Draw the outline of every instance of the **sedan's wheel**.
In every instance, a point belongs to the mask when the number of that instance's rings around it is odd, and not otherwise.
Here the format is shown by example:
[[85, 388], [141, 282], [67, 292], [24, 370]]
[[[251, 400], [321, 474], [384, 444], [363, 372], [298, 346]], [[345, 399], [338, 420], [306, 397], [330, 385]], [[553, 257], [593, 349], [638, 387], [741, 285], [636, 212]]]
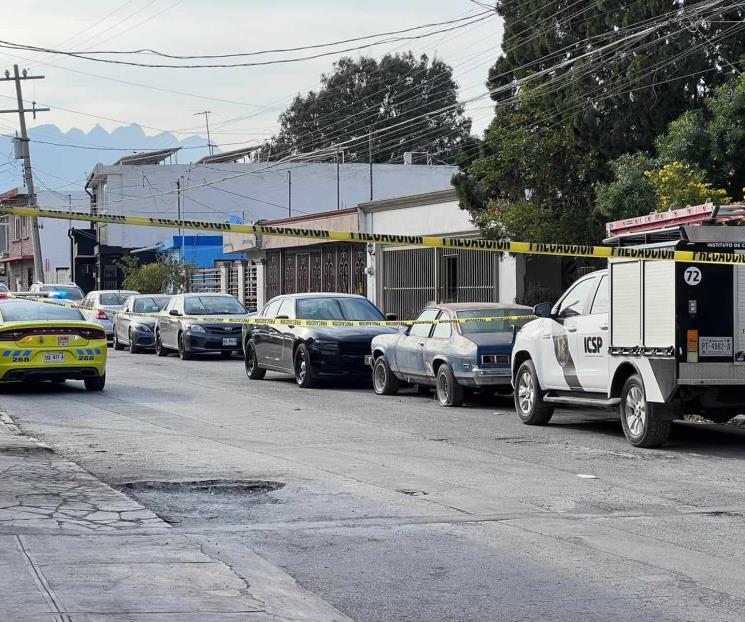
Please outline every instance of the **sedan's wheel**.
[[543, 402], [542, 394], [532, 360], [527, 360], [519, 367], [516, 377], [516, 387], [514, 393], [515, 408], [522, 422], [527, 425], [544, 425], [549, 422], [553, 414], [553, 407]]
[[105, 386], [106, 378], [105, 374], [103, 375], [89, 378], [85, 378], [84, 381], [85, 387], [87, 391], [95, 392], [102, 391]]
[[639, 376], [635, 374], [630, 377], [624, 385], [621, 396], [620, 411], [621, 421], [625, 436], [633, 446], [646, 448], [657, 447], [661, 445], [668, 439], [672, 426], [672, 420], [656, 418], [653, 405], [646, 401], [643, 382]]
[[185, 342], [184, 337], [181, 332], [178, 337], [178, 349], [179, 357], [183, 360], [188, 360], [192, 359], [192, 353], [186, 350]]
[[376, 394], [381, 395], [393, 395], [397, 393], [399, 388], [399, 382], [391, 370], [384, 355], [380, 355], [375, 361], [373, 369], [373, 384]]
[[128, 348], [130, 353], [132, 354], [136, 354], [140, 352], [140, 348], [135, 344], [135, 340], [134, 338], [131, 330], [129, 330], [128, 333], [129, 348]]
[[120, 343], [118, 338], [117, 331], [118, 330], [114, 329], [113, 336], [113, 346], [114, 350], [119, 351], [123, 350], [124, 348], [123, 344]]
[[156, 332], [156, 345], [155, 347], [156, 351], [156, 355], [160, 357], [164, 357], [168, 356], [168, 351], [162, 343], [161, 337], [159, 332]]
[[294, 359], [294, 367], [296, 383], [303, 388], [309, 388], [315, 385], [315, 380], [312, 371], [308, 349], [305, 344], [301, 344], [297, 348]]
[[258, 366], [258, 360], [255, 347], [252, 341], [247, 341], [244, 362], [246, 373], [249, 379], [256, 380], [260, 380], [264, 378], [266, 374], [266, 370]]
[[452, 370], [448, 364], [443, 363], [437, 370], [436, 387], [437, 398], [441, 406], [450, 407], [456, 407], [462, 405], [464, 397], [464, 389], [457, 381], [454, 376]]

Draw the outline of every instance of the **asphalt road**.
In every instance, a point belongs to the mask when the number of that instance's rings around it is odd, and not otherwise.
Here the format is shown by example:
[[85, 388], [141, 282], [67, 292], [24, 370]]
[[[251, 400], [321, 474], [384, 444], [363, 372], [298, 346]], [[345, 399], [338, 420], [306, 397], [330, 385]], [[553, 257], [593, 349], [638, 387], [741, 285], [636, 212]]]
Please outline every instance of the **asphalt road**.
[[[458, 409], [441, 409], [433, 399], [408, 391], [394, 397], [378, 397], [366, 386], [299, 390], [290, 379], [270, 373], [264, 381], [247, 381], [241, 361], [206, 357], [191, 361], [111, 352], [106, 392], [86, 394], [78, 384], [2, 389], [0, 403], [22, 428], [115, 487], [121, 488], [232, 565], [248, 564], [239, 552], [248, 548], [296, 579], [301, 585], [355, 620], [552, 620], [733, 620], [745, 620], [745, 428], [676, 423], [670, 444], [662, 450], [639, 450], [627, 445], [615, 415], [561, 411], [546, 428], [521, 426], [508, 400], [479, 401]], [[283, 486], [274, 491], [246, 489], [181, 492], [132, 482], [206, 479], [271, 481]]]

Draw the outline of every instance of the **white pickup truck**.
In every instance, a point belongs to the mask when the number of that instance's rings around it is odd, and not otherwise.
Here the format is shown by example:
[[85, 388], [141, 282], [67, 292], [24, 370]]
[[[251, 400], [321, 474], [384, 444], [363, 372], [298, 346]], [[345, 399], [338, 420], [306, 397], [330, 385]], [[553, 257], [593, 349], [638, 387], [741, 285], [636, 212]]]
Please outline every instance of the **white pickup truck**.
[[[724, 422], [745, 411], [745, 267], [722, 264], [697, 264], [666, 261], [610, 260], [607, 269], [592, 273], [576, 281], [553, 306], [547, 303], [535, 306], [537, 319], [525, 325], [515, 339], [511, 364], [516, 411], [526, 425], [542, 425], [549, 422], [557, 405], [618, 408], [625, 435], [631, 444], [642, 448], [662, 445], [670, 435], [672, 421], [686, 414], [697, 414], [716, 422]], [[683, 250], [745, 252], [745, 227], [701, 227], [681, 227], [680, 238], [665, 245]]]

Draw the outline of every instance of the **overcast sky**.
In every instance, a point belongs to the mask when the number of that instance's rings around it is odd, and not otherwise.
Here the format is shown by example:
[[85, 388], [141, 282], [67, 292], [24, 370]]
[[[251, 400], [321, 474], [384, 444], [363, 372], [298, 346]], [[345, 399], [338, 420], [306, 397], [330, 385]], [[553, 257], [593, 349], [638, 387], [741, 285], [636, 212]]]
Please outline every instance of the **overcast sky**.
[[[463, 17], [484, 10], [468, 0], [212, 0], [28, 0], [13, 5], [13, 20], [4, 20], [1, 39], [68, 50], [130, 49], [147, 47], [178, 54], [216, 54], [315, 44]], [[206, 109], [213, 111], [210, 117], [213, 141], [227, 148], [227, 143], [253, 142], [275, 131], [278, 114], [286, 108], [294, 95], [317, 87], [320, 73], [330, 70], [335, 56], [267, 67], [187, 70], [124, 67], [50, 55], [12, 52], [1, 54], [0, 71], [16, 62], [36, 73], [43, 73], [47, 79], [27, 82], [26, 97], [54, 109], [38, 115], [36, 123], [52, 123], [66, 130], [73, 127], [89, 130], [97, 123], [110, 130], [122, 124], [139, 123], [151, 134], [163, 130], [202, 135], [204, 118], [193, 114]], [[453, 66], [464, 99], [483, 93], [488, 69], [498, 55], [502, 32], [500, 19], [492, 17], [480, 23], [420, 40], [370, 47], [362, 52], [378, 57], [397, 50], [436, 55]], [[488, 98], [468, 106], [476, 130], [481, 132], [493, 114]], [[15, 129], [17, 119], [5, 114], [0, 119], [1, 130]], [[11, 84], [1, 83], [0, 96], [14, 96]], [[13, 103], [0, 97], [1, 108]], [[155, 87], [147, 89], [115, 80]], [[142, 56], [141, 61], [155, 60], [153, 56]], [[186, 92], [207, 98], [190, 97]]]

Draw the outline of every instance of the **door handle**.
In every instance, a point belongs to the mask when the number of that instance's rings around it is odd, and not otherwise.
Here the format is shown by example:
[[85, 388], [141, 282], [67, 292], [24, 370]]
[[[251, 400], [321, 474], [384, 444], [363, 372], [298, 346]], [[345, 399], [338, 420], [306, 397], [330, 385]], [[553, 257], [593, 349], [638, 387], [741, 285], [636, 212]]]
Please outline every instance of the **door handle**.
[[599, 328], [602, 330], [607, 330], [608, 328], [608, 324], [601, 324]]
[[577, 332], [577, 328], [573, 326], [569, 326], [566, 328], [567, 332], [571, 332], [572, 333]]

